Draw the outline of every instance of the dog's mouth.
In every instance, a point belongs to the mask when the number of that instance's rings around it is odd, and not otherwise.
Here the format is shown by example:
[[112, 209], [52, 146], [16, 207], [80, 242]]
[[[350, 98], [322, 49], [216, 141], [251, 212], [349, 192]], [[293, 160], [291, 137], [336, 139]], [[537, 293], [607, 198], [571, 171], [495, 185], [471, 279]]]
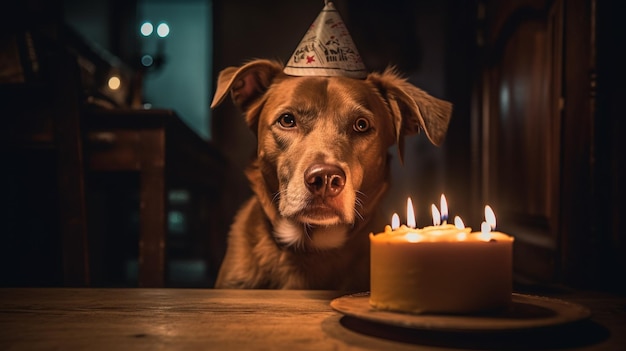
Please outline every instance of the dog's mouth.
[[300, 222], [309, 225], [321, 225], [325, 226], [345, 223], [345, 219], [341, 212], [341, 211], [330, 205], [325, 203], [314, 203], [307, 206], [294, 217]]

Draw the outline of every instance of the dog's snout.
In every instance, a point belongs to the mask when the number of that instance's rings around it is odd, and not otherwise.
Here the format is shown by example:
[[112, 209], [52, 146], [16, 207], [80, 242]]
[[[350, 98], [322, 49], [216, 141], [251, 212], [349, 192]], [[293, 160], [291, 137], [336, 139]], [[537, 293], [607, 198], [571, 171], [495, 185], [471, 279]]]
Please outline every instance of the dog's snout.
[[346, 179], [345, 172], [337, 166], [326, 164], [314, 164], [305, 171], [304, 178], [307, 187], [312, 194], [324, 197], [332, 197], [338, 195], [344, 188]]

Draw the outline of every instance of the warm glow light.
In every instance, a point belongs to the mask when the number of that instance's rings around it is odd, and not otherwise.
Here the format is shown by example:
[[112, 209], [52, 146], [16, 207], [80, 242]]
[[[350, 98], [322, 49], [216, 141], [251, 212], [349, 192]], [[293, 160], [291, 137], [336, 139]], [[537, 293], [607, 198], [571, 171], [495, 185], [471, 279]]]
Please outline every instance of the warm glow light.
[[407, 226], [411, 228], [415, 228], [416, 224], [415, 215], [412, 203], [410, 196], [407, 201]]
[[496, 219], [495, 214], [489, 205], [485, 206], [485, 218], [486, 222], [490, 225], [491, 229], [491, 230], [495, 230], [496, 224]]
[[435, 225], [436, 226], [441, 224], [441, 216], [439, 211], [436, 206], [437, 205], [432, 204], [431, 207], [432, 216], [433, 220], [433, 225]]
[[150, 22], [146, 22], [142, 24], [140, 28], [140, 31], [142, 35], [147, 36], [151, 35], [153, 31], [153, 26]]
[[491, 239], [491, 232], [490, 234], [491, 229], [490, 225], [487, 222], [483, 221], [481, 225], [481, 232], [478, 237], [479, 237], [480, 240], [486, 241], [490, 241]]
[[396, 213], [394, 213], [392, 217], [391, 226], [392, 230], [395, 230], [399, 228], [400, 226], [400, 222], [399, 215]]
[[443, 193], [441, 196], [440, 203], [441, 215], [441, 219], [444, 224], [446, 224], [448, 219], [448, 205], [445, 197]]
[[117, 76], [113, 76], [109, 78], [108, 82], [108, 86], [111, 90], [115, 90], [119, 89], [121, 85], [121, 81], [119, 77]]
[[406, 238], [408, 242], [414, 243], [418, 242], [422, 240], [422, 236], [420, 234], [410, 232], [412, 233], [409, 233], [405, 234], [405, 238]]
[[170, 30], [169, 26], [165, 23], [160, 23], [157, 27], [157, 33], [159, 37], [163, 38], [169, 35], [170, 31]]
[[465, 232], [459, 232], [456, 236], [457, 240], [462, 241], [466, 240], [467, 238], [467, 233]]
[[458, 229], [464, 229], [465, 227], [464, 223], [460, 217], [459, 216], [455, 216], [454, 221], [455, 227]]

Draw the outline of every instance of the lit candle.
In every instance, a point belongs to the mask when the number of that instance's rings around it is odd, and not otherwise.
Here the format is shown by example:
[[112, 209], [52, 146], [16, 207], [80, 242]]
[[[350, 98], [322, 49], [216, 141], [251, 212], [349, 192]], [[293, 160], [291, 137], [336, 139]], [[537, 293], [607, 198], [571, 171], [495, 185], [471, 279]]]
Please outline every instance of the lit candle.
[[[455, 217], [455, 225], [443, 223], [437, 226], [433, 209], [434, 225], [420, 229], [404, 225], [386, 226], [384, 232], [375, 235], [370, 233], [371, 251], [371, 268], [370, 305], [377, 309], [416, 313], [475, 313], [504, 308], [510, 304], [512, 291], [512, 248], [513, 238], [502, 233], [493, 232], [490, 224], [485, 222], [489, 239], [485, 241], [484, 232], [471, 233], [471, 228], [467, 228], [459, 216]], [[407, 218], [411, 217], [407, 211]], [[447, 208], [447, 204], [441, 208]]]
[[433, 222], [434, 227], [435, 226], [439, 226], [441, 223], [441, 216], [439, 211], [435, 205], [433, 203], [431, 206], [431, 210]]
[[392, 220], [391, 229], [395, 230], [399, 228], [400, 226], [400, 221], [399, 217], [397, 213], [394, 213], [392, 217]]
[[[422, 230], [430, 235], [440, 237], [436, 240], [441, 240], [445, 239], [454, 240], [455, 236], [459, 233], [459, 229], [454, 225], [447, 223], [448, 213], [448, 206], [444, 196], [442, 193], [441, 200], [442, 211], [440, 212], [435, 204], [431, 204], [431, 211], [432, 215], [433, 225], [424, 227]], [[469, 233], [471, 230], [471, 228], [462, 228], [463, 232]], [[442, 222], [443, 218], [447, 219]]]
[[485, 216], [485, 220], [481, 224], [481, 228], [480, 232], [470, 234], [474, 235], [475, 234], [480, 240], [485, 241], [492, 242], [500, 240], [505, 242], [509, 240], [512, 242], [513, 238], [506, 234], [496, 231], [495, 232], [496, 224], [496, 217], [494, 212], [492, 208], [488, 205], [486, 205], [484, 211]]
[[485, 208], [485, 220], [490, 226], [491, 230], [495, 230], [496, 224], [496, 219], [495, 214], [491, 207], [488, 205], [486, 205]]
[[448, 207], [446, 199], [444, 195], [445, 194], [442, 194], [440, 200], [441, 216], [441, 220], [443, 224], [446, 224], [448, 219]]
[[[454, 221], [455, 224], [454, 224], [457, 229], [464, 230], [465, 228], [464, 222], [462, 220], [459, 216], [455, 216]], [[467, 232], [463, 231], [457, 234], [457, 240], [462, 241], [467, 239]]]
[[416, 228], [416, 224], [415, 215], [413, 207], [411, 198], [409, 197], [407, 200], [407, 226], [411, 228]]
[[455, 216], [454, 222], [456, 227], [459, 229], [464, 229], [465, 227], [464, 223], [460, 217], [459, 216]]
[[490, 241], [491, 239], [491, 229], [488, 223], [484, 221], [481, 224], [481, 230], [478, 236], [480, 240], [485, 241]]

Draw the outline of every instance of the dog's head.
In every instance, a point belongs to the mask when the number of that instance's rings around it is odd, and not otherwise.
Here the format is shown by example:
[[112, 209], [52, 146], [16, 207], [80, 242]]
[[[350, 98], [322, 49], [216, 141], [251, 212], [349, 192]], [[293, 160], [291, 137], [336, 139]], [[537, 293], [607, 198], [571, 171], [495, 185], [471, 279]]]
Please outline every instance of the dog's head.
[[439, 146], [445, 135], [452, 109], [451, 104], [433, 97], [402, 79], [391, 68], [382, 73], [372, 73], [364, 80], [341, 77], [296, 77], [285, 75], [281, 63], [267, 60], [256, 60], [242, 66], [225, 68], [220, 74], [212, 108], [220, 104], [229, 92], [235, 104], [244, 112], [247, 123], [258, 137], [257, 158], [247, 172], [252, 186], [273, 226], [277, 240], [286, 245], [305, 246], [320, 249], [341, 247], [346, 240], [351, 228], [368, 219], [387, 187], [388, 173], [388, 148], [396, 143], [402, 155], [404, 137], [423, 130], [432, 143]]

